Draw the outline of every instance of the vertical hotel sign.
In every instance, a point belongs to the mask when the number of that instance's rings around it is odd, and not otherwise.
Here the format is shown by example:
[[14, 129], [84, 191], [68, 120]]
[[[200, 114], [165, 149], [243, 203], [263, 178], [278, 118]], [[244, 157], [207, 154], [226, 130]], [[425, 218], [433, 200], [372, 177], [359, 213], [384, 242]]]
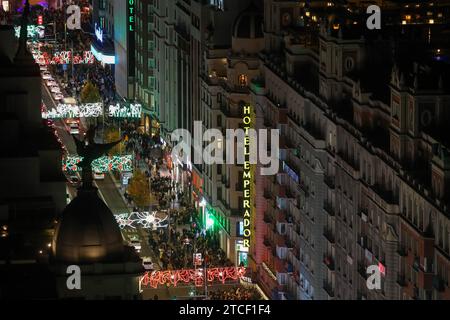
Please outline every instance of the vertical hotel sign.
[[127, 37], [128, 43], [127, 47], [128, 65], [128, 75], [132, 77], [134, 76], [135, 68], [135, 40], [134, 36], [135, 28], [135, 0], [127, 0]]
[[252, 122], [253, 115], [252, 108], [249, 104], [245, 104], [243, 107], [244, 141], [244, 156], [243, 179], [243, 205], [242, 207], [244, 211], [243, 220], [243, 238], [244, 236], [243, 245], [245, 247], [250, 247], [251, 232], [252, 202], [252, 194], [253, 174], [252, 167], [250, 163], [250, 138], [249, 129], [252, 128], [253, 123]]

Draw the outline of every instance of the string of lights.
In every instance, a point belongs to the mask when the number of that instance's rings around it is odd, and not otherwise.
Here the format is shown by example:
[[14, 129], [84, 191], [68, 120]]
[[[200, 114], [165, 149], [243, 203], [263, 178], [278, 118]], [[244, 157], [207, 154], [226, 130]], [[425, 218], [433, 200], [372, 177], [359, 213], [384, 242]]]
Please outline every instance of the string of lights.
[[[197, 269], [191, 269], [171, 270], [147, 272], [141, 277], [140, 282], [141, 286], [156, 288], [161, 285], [177, 287], [180, 284], [191, 285], [193, 284], [198, 287], [204, 285], [204, 269], [199, 268]], [[220, 267], [216, 268], [206, 268], [206, 276], [208, 283], [219, 282], [223, 284], [227, 281], [238, 280], [244, 276], [246, 271], [246, 267]]]
[[[88, 103], [79, 105], [73, 104], [67, 104], [59, 103], [56, 108], [52, 108], [49, 110], [44, 110], [42, 113], [42, 119], [62, 119], [83, 117], [88, 118], [93, 118], [103, 116], [103, 107], [102, 103]], [[108, 106], [108, 115], [112, 118], [141, 118], [142, 107], [141, 104], [127, 104], [123, 105], [117, 104]]]
[[[121, 155], [119, 156], [103, 156], [97, 159], [92, 162], [92, 170], [96, 172], [121, 171], [132, 171], [132, 163], [133, 155]], [[84, 157], [76, 156], [69, 156], [62, 160], [62, 165], [63, 171], [77, 172], [82, 170], [78, 165]]]
[[135, 229], [136, 227], [141, 226], [142, 228], [149, 229], [166, 228], [168, 225], [168, 216], [166, 215], [162, 218], [157, 216], [157, 212], [155, 211], [151, 212], [146, 211], [142, 212], [137, 212], [116, 214], [115, 217], [121, 229], [128, 227]]

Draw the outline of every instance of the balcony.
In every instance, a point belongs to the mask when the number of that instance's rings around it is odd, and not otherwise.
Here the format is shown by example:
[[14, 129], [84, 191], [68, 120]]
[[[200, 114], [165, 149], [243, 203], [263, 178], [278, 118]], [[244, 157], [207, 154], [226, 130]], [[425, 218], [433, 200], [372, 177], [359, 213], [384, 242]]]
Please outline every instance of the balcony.
[[264, 239], [263, 243], [265, 247], [270, 248], [271, 248], [271, 242], [267, 236], [265, 236]]
[[263, 195], [265, 199], [270, 200], [273, 198], [272, 192], [268, 189], [264, 189]]
[[408, 255], [408, 251], [404, 245], [400, 245], [397, 250], [398, 255], [401, 257], [407, 257]]
[[367, 280], [367, 270], [366, 266], [361, 262], [358, 262], [358, 265], [357, 269], [360, 276], [365, 280]]
[[294, 248], [294, 244], [293, 241], [290, 240], [288, 236], [285, 235], [284, 238], [286, 247], [289, 249], [290, 249]]
[[331, 176], [327, 174], [325, 175], [324, 176], [324, 181], [327, 186], [331, 189], [335, 189], [335, 177]]
[[338, 152], [338, 156], [336, 158], [337, 164], [341, 167], [350, 175], [356, 180], [360, 179], [359, 169], [359, 165], [356, 161], [351, 159], [343, 154], [343, 152]]
[[324, 149], [326, 147], [325, 144], [325, 140], [324, 136], [325, 136], [321, 129], [315, 126], [314, 126], [310, 123], [305, 123], [303, 127], [314, 139], [319, 141], [322, 142], [323, 146], [320, 148]]
[[324, 230], [323, 234], [326, 239], [331, 243], [334, 244], [335, 242], [335, 237], [332, 230], [329, 228], [324, 228]]
[[332, 205], [331, 202], [327, 201], [325, 201], [323, 207], [325, 212], [329, 214], [327, 215], [334, 216], [335, 216], [335, 213]]
[[436, 275], [433, 278], [433, 288], [439, 292], [444, 292], [445, 290], [445, 283], [444, 281], [440, 276]]
[[393, 192], [388, 190], [377, 184], [376, 184], [372, 186], [371, 187], [384, 202], [389, 205], [395, 205], [399, 204], [398, 197], [395, 197]]
[[230, 188], [230, 183], [226, 176], [224, 175], [222, 175], [222, 177], [221, 181], [223, 185], [227, 188]]
[[268, 213], [265, 213], [264, 216], [263, 221], [268, 224], [270, 224], [273, 220], [272, 216]]
[[398, 201], [398, 197], [394, 197], [393, 193], [389, 191], [385, 190], [385, 189], [378, 185], [370, 185], [366, 184], [363, 180], [360, 181], [363, 181], [362, 185], [365, 190], [370, 198], [376, 203], [385, 211], [390, 214], [395, 214], [400, 212]]
[[323, 282], [323, 288], [327, 293], [329, 297], [333, 298], [334, 296], [334, 290], [332, 284], [325, 280]]
[[332, 255], [326, 254], [324, 257], [323, 261], [326, 266], [327, 266], [330, 271], [334, 271], [335, 270], [335, 266], [334, 257], [333, 259]]
[[407, 284], [406, 280], [405, 275], [399, 274], [397, 277], [397, 284], [401, 287], [406, 287], [407, 285]]

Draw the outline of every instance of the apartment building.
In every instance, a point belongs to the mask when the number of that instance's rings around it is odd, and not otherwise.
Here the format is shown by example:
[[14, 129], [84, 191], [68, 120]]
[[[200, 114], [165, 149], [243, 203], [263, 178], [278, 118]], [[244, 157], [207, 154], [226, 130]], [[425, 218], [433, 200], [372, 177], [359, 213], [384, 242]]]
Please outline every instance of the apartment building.
[[[278, 126], [281, 132], [280, 173], [275, 177], [258, 177], [263, 180], [265, 204], [257, 205], [256, 226], [267, 225], [261, 246], [251, 249], [251, 259], [255, 260], [261, 285], [273, 298], [312, 299], [443, 299], [448, 293], [448, 210], [445, 189], [447, 159], [446, 140], [441, 131], [449, 117], [442, 107], [448, 104], [448, 84], [445, 80], [445, 65], [438, 64], [441, 50], [423, 53], [417, 45], [426, 39], [414, 38], [408, 30], [390, 29], [385, 32], [403, 32], [405, 39], [416, 43], [408, 48], [405, 43], [392, 47], [383, 33], [368, 34], [358, 20], [343, 22], [342, 17], [326, 22], [307, 7], [300, 7], [288, 2], [265, 1], [265, 30], [266, 48], [261, 55], [263, 79], [252, 84], [255, 105], [262, 105], [265, 127]], [[381, 275], [381, 289], [369, 290], [366, 285], [367, 269], [369, 265], [376, 265]], [[320, 29], [314, 30], [316, 21], [322, 21]]]

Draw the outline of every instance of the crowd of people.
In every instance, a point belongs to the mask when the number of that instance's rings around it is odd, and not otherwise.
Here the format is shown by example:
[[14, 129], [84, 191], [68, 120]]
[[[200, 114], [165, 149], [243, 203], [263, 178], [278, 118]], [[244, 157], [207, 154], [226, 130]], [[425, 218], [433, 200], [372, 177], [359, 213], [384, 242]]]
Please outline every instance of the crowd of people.
[[228, 260], [224, 251], [218, 246], [217, 239], [211, 233], [199, 231], [195, 223], [188, 224], [189, 229], [176, 227], [176, 220], [174, 220], [174, 227], [169, 230], [165, 231], [160, 228], [160, 232], [152, 233], [149, 238], [149, 244], [155, 256], [159, 257], [163, 269], [176, 270], [186, 268], [190, 269], [194, 268], [194, 253], [202, 253], [202, 260], [198, 262], [197, 267], [201, 267], [205, 266], [209, 268], [216, 267], [222, 267], [233, 266], [232, 262]]
[[217, 290], [209, 292], [209, 299], [214, 300], [259, 300], [260, 296], [257, 291], [257, 290], [253, 288], [234, 287], [226, 290]]

